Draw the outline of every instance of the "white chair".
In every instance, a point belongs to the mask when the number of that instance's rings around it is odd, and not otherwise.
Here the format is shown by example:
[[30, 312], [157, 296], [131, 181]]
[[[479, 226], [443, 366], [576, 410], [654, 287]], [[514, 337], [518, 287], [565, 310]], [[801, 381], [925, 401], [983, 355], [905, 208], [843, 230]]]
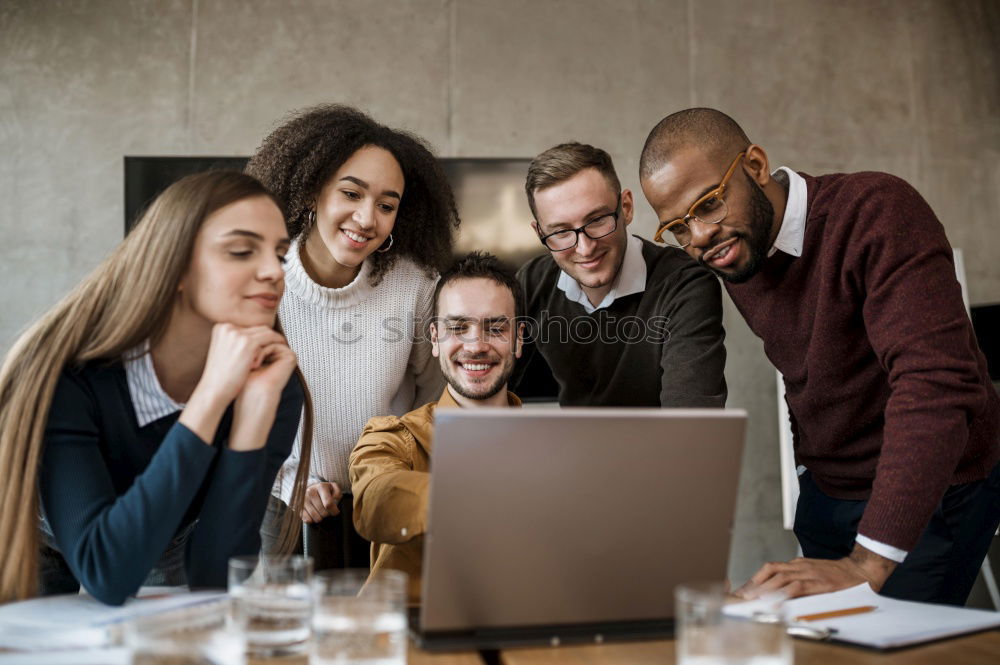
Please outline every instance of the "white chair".
[[[779, 445], [781, 472], [783, 527], [787, 530], [793, 530], [797, 499], [799, 494], [798, 473], [794, 459], [793, 442], [791, 423], [785, 398], [784, 381], [780, 372], [776, 372], [779, 432]], [[996, 610], [1000, 610], [1000, 591], [987, 555], [982, 564], [981, 571], [991, 602]], [[969, 312], [969, 301], [962, 249], [953, 249], [957, 278], [960, 283], [964, 305]], [[996, 533], [1000, 536], [1000, 530]]]

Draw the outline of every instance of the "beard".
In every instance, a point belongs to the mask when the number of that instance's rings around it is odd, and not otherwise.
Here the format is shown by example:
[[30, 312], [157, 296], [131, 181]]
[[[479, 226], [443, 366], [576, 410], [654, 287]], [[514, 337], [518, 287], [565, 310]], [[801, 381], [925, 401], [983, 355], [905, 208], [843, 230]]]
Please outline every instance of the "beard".
[[[485, 400], [494, 396], [504, 389], [514, 369], [515, 364], [513, 355], [510, 356], [499, 376], [491, 383], [482, 387], [477, 386], [475, 390], [467, 388], [452, 371], [451, 361], [441, 362], [442, 372], [450, 388], [464, 398], [472, 400]], [[476, 359], [470, 359], [469, 362], [475, 362]]]
[[739, 284], [748, 280], [758, 272], [767, 256], [770, 246], [770, 238], [773, 224], [774, 210], [772, 205], [758, 184], [744, 172], [751, 189], [748, 217], [750, 221], [748, 232], [739, 232], [734, 235], [744, 241], [748, 248], [748, 258], [743, 268], [732, 272], [725, 272], [713, 269], [704, 262], [698, 261], [704, 266], [708, 268], [727, 282]]

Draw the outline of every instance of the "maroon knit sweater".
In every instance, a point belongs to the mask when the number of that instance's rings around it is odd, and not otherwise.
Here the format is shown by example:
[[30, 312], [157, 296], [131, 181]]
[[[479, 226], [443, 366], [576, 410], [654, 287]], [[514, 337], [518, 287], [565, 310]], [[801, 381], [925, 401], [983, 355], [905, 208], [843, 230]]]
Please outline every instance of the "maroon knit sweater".
[[779, 251], [766, 261], [761, 272], [743, 284], [726, 284], [731, 297], [755, 334], [762, 338], [766, 355], [784, 376], [797, 462], [807, 467], [822, 491], [838, 499], [870, 499], [859, 526], [859, 534], [907, 551], [912, 550], [948, 486], [983, 479], [1000, 459], [1000, 400], [989, 379], [985, 359], [976, 342], [955, 275], [952, 251], [941, 225], [926, 202], [908, 183], [887, 174], [867, 172], [813, 177], [806, 175], [808, 210], [802, 256], [796, 258]]

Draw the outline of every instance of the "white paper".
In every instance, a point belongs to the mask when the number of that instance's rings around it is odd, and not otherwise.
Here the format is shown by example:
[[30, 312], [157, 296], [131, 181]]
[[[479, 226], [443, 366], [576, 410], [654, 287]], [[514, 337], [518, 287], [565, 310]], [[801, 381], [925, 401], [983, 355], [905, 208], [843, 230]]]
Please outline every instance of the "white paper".
[[[786, 623], [793, 624], [798, 616], [864, 606], [875, 606], [876, 610], [866, 613], [815, 621], [803, 622], [809, 626], [835, 630], [834, 639], [877, 648], [899, 647], [1000, 626], [1000, 613], [991, 611], [892, 599], [876, 594], [866, 582], [855, 587], [834, 592], [793, 599], [782, 603], [781, 610]], [[749, 618], [760, 609], [758, 601], [748, 601], [727, 606], [724, 611], [729, 616]]]
[[222, 599], [227, 594], [220, 592], [186, 593], [130, 599], [121, 607], [106, 606], [87, 594], [48, 596], [0, 606], [0, 647], [22, 651], [101, 647], [110, 644], [114, 635], [111, 629], [121, 622], [137, 616], [166, 612], [181, 608]]
[[87, 650], [75, 649], [57, 652], [49, 651], [22, 653], [0, 653], [0, 665], [127, 665], [132, 661], [127, 649], [123, 647], [110, 648]]

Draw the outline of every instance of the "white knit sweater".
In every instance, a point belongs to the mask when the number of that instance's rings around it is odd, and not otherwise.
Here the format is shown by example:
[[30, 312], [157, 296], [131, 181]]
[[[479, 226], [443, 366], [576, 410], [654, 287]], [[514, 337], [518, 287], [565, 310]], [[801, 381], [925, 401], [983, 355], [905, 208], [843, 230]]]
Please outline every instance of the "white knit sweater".
[[[368, 282], [372, 264], [366, 260], [356, 278], [344, 288], [326, 288], [313, 281], [302, 267], [297, 242], [288, 251], [285, 272], [286, 289], [279, 307], [279, 319], [313, 397], [314, 429], [309, 482], [332, 481], [349, 493], [348, 457], [370, 417], [403, 414], [439, 397], [444, 384], [437, 361], [432, 357], [426, 330], [418, 336], [417, 321], [427, 322], [436, 280], [431, 278], [412, 260], [400, 259], [375, 288]], [[301, 427], [292, 452], [277, 476], [272, 492], [288, 504], [300, 458]]]

